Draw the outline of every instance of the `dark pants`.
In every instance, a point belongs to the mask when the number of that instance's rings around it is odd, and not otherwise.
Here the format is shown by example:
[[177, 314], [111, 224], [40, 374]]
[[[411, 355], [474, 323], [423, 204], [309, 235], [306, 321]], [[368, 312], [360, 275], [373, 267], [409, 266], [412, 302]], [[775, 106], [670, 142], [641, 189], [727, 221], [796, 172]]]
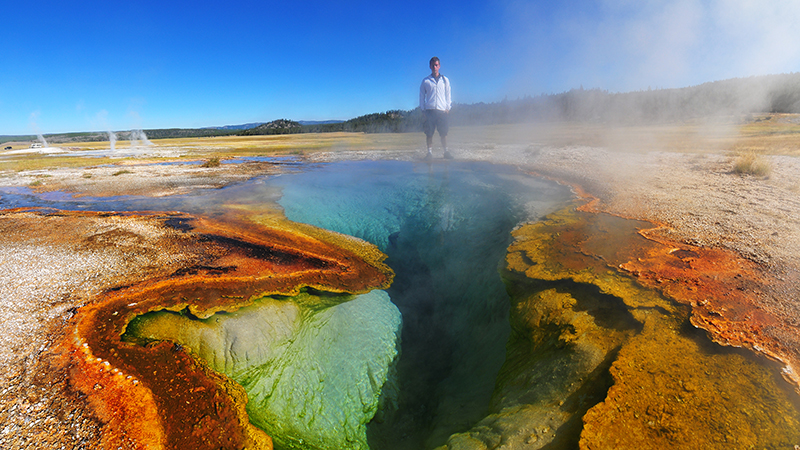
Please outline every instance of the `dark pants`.
[[448, 120], [448, 115], [445, 111], [437, 110], [424, 110], [425, 119], [423, 125], [423, 129], [427, 137], [432, 137], [437, 129], [441, 137], [447, 136], [449, 127]]

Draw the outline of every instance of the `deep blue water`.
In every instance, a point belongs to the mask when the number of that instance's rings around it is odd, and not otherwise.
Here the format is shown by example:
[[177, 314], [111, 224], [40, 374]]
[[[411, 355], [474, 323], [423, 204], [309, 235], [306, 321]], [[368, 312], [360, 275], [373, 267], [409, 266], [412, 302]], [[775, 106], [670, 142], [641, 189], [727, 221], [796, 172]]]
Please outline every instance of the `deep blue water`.
[[370, 425], [370, 444], [372, 449], [422, 449], [443, 445], [450, 434], [467, 430], [485, 415], [498, 373], [505, 359], [505, 346], [509, 336], [509, 301], [499, 270], [511, 238], [510, 231], [521, 222], [539, 219], [573, 197], [567, 188], [522, 174], [512, 167], [476, 162], [451, 162], [433, 165], [392, 161], [336, 163], [301, 173], [269, 179], [268, 183], [282, 188], [281, 203], [289, 219], [352, 235], [377, 244], [388, 256], [386, 263], [397, 273], [388, 293], [403, 315], [401, 354], [398, 364], [399, 401], [396, 409], [389, 408]]

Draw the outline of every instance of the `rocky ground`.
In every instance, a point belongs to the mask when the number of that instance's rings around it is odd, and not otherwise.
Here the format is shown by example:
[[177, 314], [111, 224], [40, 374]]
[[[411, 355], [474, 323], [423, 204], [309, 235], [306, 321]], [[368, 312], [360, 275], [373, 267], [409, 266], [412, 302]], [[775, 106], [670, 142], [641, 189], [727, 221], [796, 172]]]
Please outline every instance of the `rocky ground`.
[[[458, 158], [517, 165], [523, 169], [579, 186], [599, 199], [599, 210], [665, 225], [662, 234], [677, 241], [732, 250], [759, 264], [771, 276], [783, 281], [774, 290], [761, 296], [765, 306], [800, 325], [800, 197], [800, 159], [788, 156], [767, 156], [773, 170], [768, 178], [733, 173], [733, 156], [719, 152], [625, 151], [612, 148], [572, 145], [459, 143], [451, 148]], [[154, 250], [165, 230], [150, 229], [146, 223], [113, 223], [105, 219], [87, 220], [83, 227], [60, 228], [56, 220], [46, 224], [23, 223], [14, 214], [0, 217], [0, 397], [0, 448], [95, 448], [101, 425], [87, 413], [84, 402], [67, 385], [65, 368], [59, 368], [52, 348], [73, 312], [102, 290], [118, 284], [128, 276], [144, 276], [155, 269], [154, 260], [134, 251], [139, 245]], [[221, 186], [261, 173], [278, 173], [284, 168], [269, 163], [245, 163], [203, 168], [198, 165], [134, 165], [20, 172], [0, 178], [0, 186], [29, 186], [41, 190], [63, 189], [87, 195], [170, 195], [201, 187]], [[320, 151], [303, 156], [308, 163], [353, 159], [387, 159], [418, 160], [424, 155], [420, 149], [391, 151]], [[189, 262], [180, 255], [149, 250], [147, 254], [174, 268]], [[110, 245], [88, 248], [85, 243], [104, 235]], [[444, 160], [434, 160], [431, 164], [446, 164]], [[52, 241], [54, 233], [64, 242]]]

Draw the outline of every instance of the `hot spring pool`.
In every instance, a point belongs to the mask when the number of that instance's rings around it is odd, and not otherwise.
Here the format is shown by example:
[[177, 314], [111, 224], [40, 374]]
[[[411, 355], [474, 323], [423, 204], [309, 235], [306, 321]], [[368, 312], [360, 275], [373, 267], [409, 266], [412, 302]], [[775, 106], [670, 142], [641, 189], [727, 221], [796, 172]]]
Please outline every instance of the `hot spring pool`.
[[[649, 225], [614, 217], [577, 214], [571, 189], [503, 165], [457, 161], [429, 164], [394, 161], [363, 161], [297, 166], [287, 174], [259, 177], [227, 187], [162, 198], [129, 197], [93, 198], [57, 193], [37, 194], [26, 188], [0, 190], [0, 206], [106, 211], [177, 211], [220, 218], [231, 211], [254, 215], [281, 212], [289, 219], [369, 241], [387, 255], [386, 263], [396, 274], [388, 289], [351, 297], [310, 290], [293, 299], [267, 297], [234, 313], [221, 312], [204, 319], [162, 310], [134, 318], [127, 332], [191, 347], [213, 367], [237, 381], [252, 397], [247, 409], [253, 423], [264, 425], [280, 448], [317, 448], [426, 449], [449, 445], [448, 449], [493, 448], [576, 448], [580, 439], [597, 442], [633, 437], [670, 444], [726, 441], [770, 446], [788, 444], [798, 433], [797, 398], [777, 377], [778, 369], [746, 352], [719, 347], [689, 324], [690, 311], [613, 269], [615, 258], [623, 260], [645, 244], [636, 230]], [[281, 425], [296, 415], [313, 436], [303, 436]], [[179, 321], [194, 332], [181, 334], [171, 331]], [[315, 429], [331, 427], [329, 436]]]
[[525, 175], [510, 167], [479, 163], [458, 163], [423, 165], [404, 162], [377, 161], [340, 163], [297, 174], [270, 179], [268, 183], [282, 187], [281, 202], [287, 218], [358, 237], [376, 244], [388, 257], [386, 262], [396, 273], [395, 281], [387, 291], [403, 317], [401, 355], [398, 361], [398, 410], [387, 413], [380, 423], [373, 423], [369, 429], [371, 448], [430, 448], [444, 444], [450, 434], [467, 429], [485, 415], [499, 370], [505, 359], [505, 347], [510, 331], [508, 318], [509, 302], [499, 271], [511, 238], [510, 232], [518, 223], [539, 219], [573, 198], [568, 188]]

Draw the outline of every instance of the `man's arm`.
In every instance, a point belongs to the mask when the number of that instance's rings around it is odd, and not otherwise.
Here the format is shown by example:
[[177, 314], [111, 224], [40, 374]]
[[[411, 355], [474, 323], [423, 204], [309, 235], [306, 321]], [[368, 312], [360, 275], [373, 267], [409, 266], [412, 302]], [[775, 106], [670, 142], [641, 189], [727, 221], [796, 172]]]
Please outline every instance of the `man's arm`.
[[445, 77], [446, 82], [445, 85], [445, 91], [446, 111], [450, 112], [451, 107], [451, 92], [449, 79]]
[[425, 99], [426, 95], [425, 90], [426, 86], [425, 79], [423, 79], [420, 88], [419, 101], [419, 105], [421, 110], [424, 110], [425, 104]]

